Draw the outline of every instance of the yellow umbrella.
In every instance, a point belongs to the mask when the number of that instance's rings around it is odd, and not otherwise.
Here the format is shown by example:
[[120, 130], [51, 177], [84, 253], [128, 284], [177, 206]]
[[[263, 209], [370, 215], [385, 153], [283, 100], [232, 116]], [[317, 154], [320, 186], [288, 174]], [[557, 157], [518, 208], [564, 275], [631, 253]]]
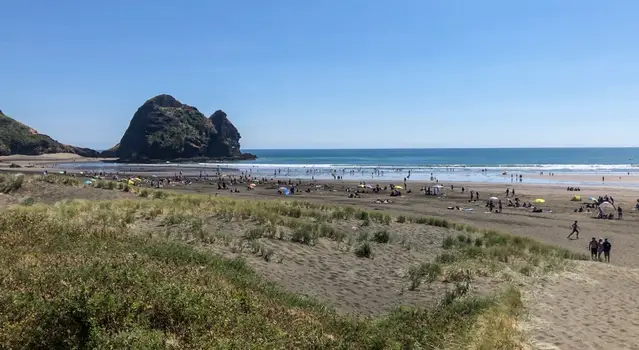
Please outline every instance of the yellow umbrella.
[[403, 187], [401, 186], [397, 186], [397, 185], [393, 187], [396, 189], [403, 189]]
[[545, 203], [545, 200], [541, 198], [537, 198], [539, 199], [536, 199], [532, 202], [535, 203]]
[[135, 184], [134, 181], [130, 180], [128, 182], [129, 185], [134, 185]]
[[366, 186], [363, 184], [359, 184], [358, 186], [359, 188], [363, 188]]

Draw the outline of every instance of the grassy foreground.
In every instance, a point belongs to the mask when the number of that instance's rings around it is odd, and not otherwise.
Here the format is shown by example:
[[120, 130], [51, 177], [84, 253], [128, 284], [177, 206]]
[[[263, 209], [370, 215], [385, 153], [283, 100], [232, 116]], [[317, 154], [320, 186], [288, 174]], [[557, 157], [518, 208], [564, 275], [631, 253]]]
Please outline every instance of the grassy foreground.
[[[427, 309], [399, 308], [383, 317], [374, 319], [342, 316], [314, 301], [287, 293], [261, 280], [240, 260], [225, 260], [210, 253], [197, 244], [188, 244], [164, 236], [140, 234], [136, 230], [136, 223], [157, 219], [168, 225], [180, 225], [185, 230], [201, 230], [201, 223], [194, 225], [194, 220], [202, 213], [212, 214], [216, 220], [253, 221], [265, 229], [252, 234], [269, 235], [269, 225], [282, 224], [291, 226], [291, 239], [317, 239], [318, 234], [335, 240], [338, 233], [325, 227], [326, 223], [346, 217], [387, 226], [394, 221], [384, 213], [360, 212], [352, 208], [328, 207], [302, 202], [255, 202], [203, 196], [182, 196], [148, 193], [148, 199], [105, 202], [72, 201], [49, 206], [16, 207], [0, 213], [0, 348], [256, 348], [320, 348], [373, 349], [434, 348], [517, 349], [522, 339], [515, 323], [522, 309], [519, 291], [508, 287], [502, 294], [488, 298], [467, 297], [459, 288], [445, 296], [437, 306]], [[569, 253], [485, 231], [486, 238], [481, 247], [517, 246], [520, 251], [558, 255]], [[457, 256], [467, 255], [480, 248], [480, 244], [460, 240], [450, 243]], [[312, 223], [300, 224], [299, 218], [312, 218]]]

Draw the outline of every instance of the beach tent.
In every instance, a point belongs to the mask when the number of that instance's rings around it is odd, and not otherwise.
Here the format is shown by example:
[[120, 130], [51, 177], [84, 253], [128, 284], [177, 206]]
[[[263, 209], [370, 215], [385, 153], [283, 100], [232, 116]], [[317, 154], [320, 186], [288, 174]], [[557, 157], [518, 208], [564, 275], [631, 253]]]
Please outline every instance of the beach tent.
[[533, 203], [539, 204], [544, 203], [545, 203], [545, 200], [541, 198], [538, 198], [534, 200]]
[[604, 202], [599, 205], [599, 209], [605, 214], [607, 215], [611, 213], [613, 213], [613, 215], [616, 211], [616, 209], [614, 205], [609, 202]]
[[580, 201], [582, 200], [580, 195], [574, 195], [571, 199], [571, 201]]
[[285, 195], [290, 195], [290, 190], [286, 187], [280, 187], [279, 190], [280, 191]]

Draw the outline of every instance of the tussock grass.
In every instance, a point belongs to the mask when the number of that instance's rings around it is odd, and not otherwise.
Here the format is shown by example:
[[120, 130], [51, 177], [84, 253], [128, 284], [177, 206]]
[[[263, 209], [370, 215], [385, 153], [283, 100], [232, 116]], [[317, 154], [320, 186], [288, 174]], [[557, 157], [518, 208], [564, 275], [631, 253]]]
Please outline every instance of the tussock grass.
[[372, 256], [372, 249], [370, 243], [366, 241], [364, 241], [357, 246], [354, 252], [357, 257], [364, 258], [371, 258]]
[[[324, 227], [334, 216], [319, 208], [301, 208], [301, 217], [311, 216], [315, 219], [305, 227], [299, 220], [297, 211], [284, 211], [281, 204], [244, 202], [201, 196], [170, 196], [162, 200], [125, 200], [109, 202], [68, 201], [49, 206], [14, 207], [0, 213], [0, 307], [0, 348], [332, 348], [341, 349], [465, 348], [477, 342], [475, 334], [487, 334], [507, 345], [516, 333], [507, 333], [502, 329], [515, 302], [506, 303], [504, 297], [480, 298], [468, 297], [466, 285], [459, 284], [436, 307], [425, 309], [399, 308], [378, 319], [364, 319], [339, 315], [315, 301], [283, 292], [271, 284], [262, 281], [240, 260], [226, 260], [206, 252], [195, 245], [140, 235], [134, 230], [136, 221], [152, 215], [169, 227], [178, 227], [191, 233], [207, 226], [200, 214], [215, 215], [216, 219], [247, 220], [263, 224], [272, 220], [300, 228], [308, 228], [317, 235], [334, 236], [336, 231]], [[275, 254], [256, 240], [248, 249], [268, 262]], [[425, 265], [419, 268], [425, 279], [437, 278], [439, 271], [436, 265]], [[355, 218], [354, 214], [340, 208], [340, 216]], [[358, 248], [365, 247], [371, 244], [365, 239]]]
[[24, 174], [0, 174], [0, 193], [7, 194], [19, 190], [22, 186], [24, 182]]
[[421, 284], [424, 279], [428, 284], [434, 281], [441, 275], [442, 271], [440, 265], [435, 263], [423, 263], [420, 265], [411, 266], [408, 271], [408, 275], [410, 280], [409, 290], [416, 290]]

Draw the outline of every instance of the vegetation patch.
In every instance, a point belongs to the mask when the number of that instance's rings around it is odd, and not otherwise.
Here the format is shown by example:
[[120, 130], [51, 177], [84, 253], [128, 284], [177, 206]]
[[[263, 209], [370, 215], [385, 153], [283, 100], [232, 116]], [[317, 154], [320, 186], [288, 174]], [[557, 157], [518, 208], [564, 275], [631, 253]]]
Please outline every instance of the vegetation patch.
[[[281, 291], [273, 285], [260, 280], [241, 260], [226, 260], [190, 245], [171, 240], [143, 237], [132, 230], [136, 221], [157, 205], [156, 201], [126, 200], [110, 202], [73, 201], [50, 206], [15, 207], [0, 214], [0, 309], [0, 348], [243, 348], [341, 348], [345, 349], [454, 348], [475, 342], [471, 335], [478, 333], [500, 335], [501, 330], [493, 329], [490, 311], [500, 315], [504, 297], [482, 298], [469, 297], [462, 282], [433, 308], [399, 308], [377, 319], [340, 316], [317, 302]], [[179, 208], [191, 208], [188, 213], [197, 212], [196, 208], [212, 204], [206, 197], [175, 197], [166, 205], [176, 210], [163, 219], [166, 225], [180, 225], [193, 231], [201, 224], [188, 215], [178, 216]], [[256, 244], [253, 252], [269, 262], [273, 257], [273, 251]], [[423, 276], [437, 276], [437, 266], [421, 266]], [[371, 245], [366, 240], [360, 246]]]

